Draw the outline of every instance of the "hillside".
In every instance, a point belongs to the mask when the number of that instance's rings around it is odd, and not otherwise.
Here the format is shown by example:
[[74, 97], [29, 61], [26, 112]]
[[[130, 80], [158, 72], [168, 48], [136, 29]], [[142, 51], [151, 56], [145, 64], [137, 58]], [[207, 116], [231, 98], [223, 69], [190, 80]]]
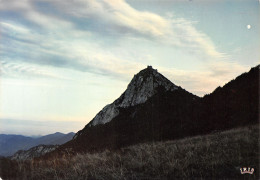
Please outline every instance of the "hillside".
[[27, 160], [32, 159], [36, 157], [39, 157], [47, 153], [55, 150], [59, 145], [40, 145], [33, 147], [27, 150], [20, 150], [15, 153], [15, 154], [10, 157], [12, 160], [16, 160], [20, 161], [23, 160]]
[[[62, 157], [54, 158], [50, 160], [38, 160], [22, 162], [18, 163], [7, 159], [1, 158], [0, 167], [0, 175], [2, 178], [23, 179], [112, 179], [188, 179], [192, 178], [205, 179], [219, 178], [238, 179], [259, 179], [259, 126], [255, 125], [222, 132], [212, 133], [208, 135], [191, 137], [179, 140], [160, 142], [148, 143], [144, 143], [122, 148], [115, 151], [111, 151], [107, 150], [99, 153], [85, 153], [72, 156], [68, 154]], [[245, 174], [241, 176], [240, 169], [243, 167], [250, 167], [255, 169], [254, 175]]]

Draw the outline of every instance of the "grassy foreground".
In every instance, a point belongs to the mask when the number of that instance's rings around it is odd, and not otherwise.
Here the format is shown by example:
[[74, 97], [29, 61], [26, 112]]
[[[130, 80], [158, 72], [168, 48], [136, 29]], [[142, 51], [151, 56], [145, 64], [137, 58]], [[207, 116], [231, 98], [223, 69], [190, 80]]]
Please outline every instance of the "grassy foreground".
[[[255, 179], [259, 179], [259, 127], [256, 125], [248, 127], [235, 129], [223, 132], [218, 132], [203, 136], [199, 136], [172, 141], [163, 142], [145, 143], [124, 148], [114, 152], [108, 150], [101, 153], [91, 154], [78, 154], [72, 157], [68, 156], [51, 160], [30, 161], [16, 162], [2, 158], [0, 162], [0, 176], [4, 179], [90, 179], [192, 179]], [[253, 176], [248, 174], [241, 175], [239, 169], [243, 167], [250, 167], [255, 169]]]

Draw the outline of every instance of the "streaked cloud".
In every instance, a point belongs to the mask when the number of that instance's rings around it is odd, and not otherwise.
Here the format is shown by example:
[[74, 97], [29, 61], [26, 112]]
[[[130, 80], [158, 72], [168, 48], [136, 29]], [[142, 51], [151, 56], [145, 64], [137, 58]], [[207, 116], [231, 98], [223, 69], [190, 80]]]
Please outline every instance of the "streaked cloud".
[[[185, 53], [190, 53], [203, 58], [201, 59], [210, 59], [221, 58], [225, 56], [223, 53], [218, 52], [209, 37], [196, 29], [190, 21], [184, 19], [176, 18], [172, 15], [167, 18], [164, 18], [154, 13], [136, 10], [122, 0], [113, 1], [109, 0], [97, 1], [88, 0], [66, 1], [57, 0], [53, 1], [38, 1], [26, 0], [16, 1], [2, 0], [0, 10], [4, 12], [15, 12], [22, 16], [25, 20], [40, 26], [40, 29], [32, 26], [26, 28], [26, 25], [16, 24], [12, 21], [8, 22], [1, 22], [1, 29], [2, 39], [6, 40], [11, 46], [4, 42], [1, 46], [2, 49], [1, 54], [8, 56], [18, 56], [26, 62], [46, 65], [65, 68], [72, 68], [81, 71], [86, 71], [94, 73], [116, 76], [125, 74], [126, 65], [133, 66], [143, 66], [124, 59], [116, 57], [116, 54], [109, 55], [100, 44], [94, 42], [93, 34], [99, 38], [110, 35], [116, 40], [123, 39], [128, 36], [136, 37], [181, 49]], [[40, 10], [39, 4], [54, 8], [48, 14]], [[123, 69], [117, 68], [110, 68], [118, 65]], [[127, 72], [128, 75], [133, 72]]]
[[[131, 35], [138, 36], [170, 45], [179, 48], [183, 48], [185, 52], [195, 53], [196, 55], [203, 54], [207, 57], [212, 58], [219, 58], [226, 56], [222, 53], [218, 52], [213, 43], [207, 35], [200, 32], [193, 26], [193, 22], [191, 22], [182, 18], [176, 18], [172, 13], [168, 18], [164, 18], [156, 14], [143, 11], [139, 11], [133, 8], [124, 1], [120, 0], [113, 1], [109, 0], [97, 1], [77, 1], [72, 4], [70, 3], [59, 0], [54, 3], [58, 9], [62, 9], [64, 13], [90, 21], [92, 19], [96, 23], [103, 25], [105, 27], [103, 31], [110, 33], [115, 33], [119, 35]], [[73, 11], [74, 8], [78, 11]]]
[[2, 77], [15, 78], [19, 79], [26, 78], [45, 78], [58, 79], [69, 80], [69, 79], [59, 75], [54, 72], [51, 72], [49, 71], [31, 64], [19, 63], [10, 63], [6, 61], [0, 61], [0, 76]]

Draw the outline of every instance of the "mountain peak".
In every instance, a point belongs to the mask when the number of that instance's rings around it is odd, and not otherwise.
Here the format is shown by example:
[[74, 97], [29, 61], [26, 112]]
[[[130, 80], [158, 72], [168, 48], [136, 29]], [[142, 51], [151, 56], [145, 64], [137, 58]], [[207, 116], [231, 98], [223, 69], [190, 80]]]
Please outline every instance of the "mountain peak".
[[179, 88], [162, 75], [155, 69], [152, 68], [152, 66], [148, 66], [147, 68], [142, 70], [137, 74], [135, 75], [129, 84], [126, 90], [120, 97], [116, 102], [121, 107], [127, 107], [132, 106], [143, 103], [149, 98], [158, 92], [159, 87], [164, 90], [167, 91], [171, 90], [172, 91], [177, 89]]
[[146, 68], [142, 70], [137, 74], [134, 76], [139, 76], [146, 77], [150, 75], [154, 75], [159, 74], [157, 70], [158, 69], [153, 69], [153, 67], [148, 65], [147, 68]]
[[179, 88], [162, 75], [155, 68], [154, 70], [152, 66], [146, 66], [148, 67], [142, 70], [137, 74], [136, 74], [128, 85], [127, 88], [121, 96], [112, 103], [104, 107], [94, 118], [87, 126], [94, 126], [98, 124], [104, 124], [110, 121], [119, 114], [119, 108], [125, 108], [133, 106], [144, 103], [151, 97], [157, 93], [158, 93], [159, 89], [165, 91], [173, 91], [178, 89]]
[[145, 72], [143, 71], [148, 72], [158, 72], [156, 68], [155, 70], [152, 66], [148, 65], [147, 68], [144, 69], [139, 72]]

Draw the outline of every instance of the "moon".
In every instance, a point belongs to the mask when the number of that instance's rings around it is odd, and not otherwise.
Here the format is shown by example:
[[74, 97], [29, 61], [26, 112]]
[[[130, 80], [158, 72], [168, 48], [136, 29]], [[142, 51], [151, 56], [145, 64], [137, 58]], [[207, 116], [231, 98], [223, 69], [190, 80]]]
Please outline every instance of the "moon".
[[251, 29], [251, 25], [247, 25], [247, 29]]

